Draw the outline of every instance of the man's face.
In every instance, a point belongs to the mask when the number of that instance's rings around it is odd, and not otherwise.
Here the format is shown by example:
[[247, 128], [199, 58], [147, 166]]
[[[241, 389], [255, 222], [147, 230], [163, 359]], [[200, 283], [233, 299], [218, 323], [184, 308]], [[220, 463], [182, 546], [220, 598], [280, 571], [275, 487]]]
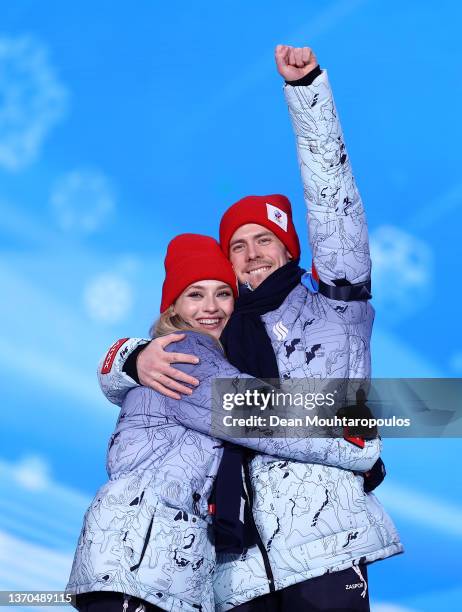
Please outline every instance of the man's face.
[[243, 283], [249, 283], [254, 290], [273, 272], [284, 265], [291, 259], [291, 255], [283, 243], [277, 238], [275, 234], [263, 226], [251, 223], [241, 226], [233, 235], [230, 242], [229, 257], [239, 281]]

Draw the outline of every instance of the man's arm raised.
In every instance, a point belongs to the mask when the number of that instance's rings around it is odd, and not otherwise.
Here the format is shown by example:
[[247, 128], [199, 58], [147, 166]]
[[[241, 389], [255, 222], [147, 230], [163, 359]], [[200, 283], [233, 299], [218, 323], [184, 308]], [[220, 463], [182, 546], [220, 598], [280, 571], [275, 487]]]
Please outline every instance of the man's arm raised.
[[[279, 45], [275, 52], [277, 69], [286, 82], [285, 93], [297, 141], [297, 148], [304, 189], [304, 195], [308, 210], [309, 237], [315, 266], [321, 281], [332, 287], [334, 299], [344, 299], [348, 292], [343, 286], [351, 284], [358, 286], [370, 280], [370, 260], [366, 219], [361, 200], [352, 172], [326, 71], [320, 71], [314, 52], [307, 47], [297, 48]], [[350, 299], [365, 299], [367, 292], [352, 290]], [[335, 298], [333, 286], [339, 286], [339, 297]]]

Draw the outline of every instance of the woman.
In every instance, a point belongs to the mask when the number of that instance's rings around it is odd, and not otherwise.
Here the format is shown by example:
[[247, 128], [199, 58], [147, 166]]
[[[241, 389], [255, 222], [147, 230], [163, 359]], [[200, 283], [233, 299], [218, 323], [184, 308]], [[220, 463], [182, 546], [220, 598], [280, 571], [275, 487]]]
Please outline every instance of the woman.
[[[209, 435], [213, 415], [220, 416], [220, 408], [211, 401], [211, 383], [214, 378], [249, 378], [227, 363], [218, 339], [232, 312], [237, 291], [236, 279], [231, 266], [215, 240], [206, 236], [183, 234], [173, 239], [169, 245], [165, 261], [166, 276], [163, 287], [160, 318], [153, 328], [156, 335], [176, 330], [187, 331], [180, 350], [196, 354], [201, 359], [194, 372], [201, 382], [191, 395], [180, 400], [169, 399], [148, 388], [139, 387], [131, 391], [124, 402], [115, 431], [109, 443], [107, 466], [109, 481], [99, 489], [85, 516], [67, 591], [77, 594], [77, 608], [89, 612], [112, 610], [134, 611], [175, 610], [212, 612], [214, 608], [212, 577], [216, 565], [208, 502], [223, 452], [223, 443]], [[270, 438], [233, 439], [224, 431], [221, 437], [260, 452], [287, 459], [332, 465], [356, 471], [367, 471], [379, 457], [379, 441], [369, 441], [365, 447], [346, 454], [343, 447], [349, 443], [340, 439], [334, 443], [321, 439], [297, 439], [286, 445]], [[190, 366], [183, 364], [182, 369], [187, 372]]]

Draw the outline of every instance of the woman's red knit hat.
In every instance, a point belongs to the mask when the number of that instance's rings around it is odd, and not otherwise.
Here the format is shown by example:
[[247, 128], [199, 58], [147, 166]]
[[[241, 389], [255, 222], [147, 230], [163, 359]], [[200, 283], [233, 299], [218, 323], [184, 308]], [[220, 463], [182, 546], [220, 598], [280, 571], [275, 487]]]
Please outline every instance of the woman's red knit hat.
[[223, 253], [217, 241], [209, 236], [194, 234], [181, 234], [172, 239], [168, 246], [164, 263], [165, 267], [165, 279], [163, 285], [160, 312], [164, 312], [190, 284], [203, 280], [217, 280], [230, 285], [236, 299], [238, 294], [236, 276], [230, 263]]
[[294, 259], [298, 259], [300, 255], [300, 243], [293, 222], [291, 204], [287, 197], [278, 194], [263, 196], [246, 196], [231, 206], [223, 215], [220, 225], [220, 244], [225, 255], [229, 258], [229, 247], [232, 237], [238, 228], [246, 224], [253, 223], [258, 224], [272, 231], [286, 247]]

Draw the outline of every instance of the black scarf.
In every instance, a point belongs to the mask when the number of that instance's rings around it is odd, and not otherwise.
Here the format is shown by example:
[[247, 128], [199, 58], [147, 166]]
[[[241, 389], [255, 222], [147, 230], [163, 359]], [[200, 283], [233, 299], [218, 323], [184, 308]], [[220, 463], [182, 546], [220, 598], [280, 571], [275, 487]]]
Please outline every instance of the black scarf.
[[[288, 263], [274, 272], [253, 291], [241, 285], [239, 297], [236, 301], [235, 308], [221, 338], [229, 362], [241, 371], [258, 378], [275, 379], [279, 378], [279, 371], [272, 345], [261, 316], [280, 307], [290, 292], [299, 284], [304, 271], [298, 265], [299, 259]], [[251, 511], [250, 504], [243, 486], [241, 473], [246, 464], [246, 450], [242, 447], [226, 444], [216, 479], [214, 491], [215, 517], [215, 547], [218, 552], [228, 552], [239, 553], [256, 543], [258, 538]], [[240, 521], [242, 503], [244, 503], [244, 522]]]
[[228, 361], [238, 369], [255, 377], [262, 378], [279, 378], [279, 372], [277, 362], [270, 339], [267, 333], [261, 316], [280, 307], [288, 295], [300, 282], [304, 271], [298, 266], [299, 260], [291, 261], [274, 272], [254, 290], [250, 290], [244, 287], [235, 303], [235, 309], [220, 338], [225, 350]]

